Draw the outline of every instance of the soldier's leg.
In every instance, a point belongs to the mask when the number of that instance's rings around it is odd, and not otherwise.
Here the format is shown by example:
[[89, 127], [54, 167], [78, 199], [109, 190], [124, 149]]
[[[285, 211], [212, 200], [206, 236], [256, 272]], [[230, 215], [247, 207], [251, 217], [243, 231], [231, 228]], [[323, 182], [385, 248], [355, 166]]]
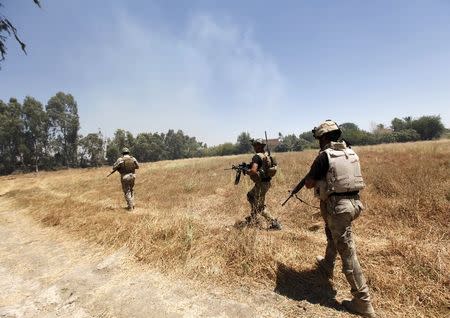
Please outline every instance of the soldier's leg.
[[320, 212], [325, 224], [325, 232], [327, 240], [327, 243], [324, 256], [317, 256], [317, 263], [329, 278], [333, 277], [334, 268], [337, 255], [337, 251], [336, 246], [334, 242], [332, 234], [328, 225], [327, 217], [328, 215], [327, 203], [324, 201], [320, 201]]
[[352, 301], [354, 310], [360, 313], [367, 313], [369, 317], [371, 313], [374, 313], [367, 284], [357, 257], [355, 244], [353, 239], [351, 223], [359, 211], [356, 211], [357, 207], [355, 207], [354, 200], [346, 199], [341, 199], [334, 203], [333, 202], [331, 207], [334, 213], [328, 216], [328, 225], [337, 249], [341, 257], [343, 266], [343, 271], [350, 286], [353, 297]]
[[247, 199], [250, 205], [251, 209], [250, 216], [245, 219], [252, 220], [256, 218], [257, 211], [256, 210], [256, 196], [257, 188], [256, 183], [253, 188], [247, 193]]
[[265, 201], [266, 195], [271, 186], [270, 182], [263, 182], [260, 186], [260, 190], [258, 200], [258, 213], [260, 213], [269, 223], [270, 224], [268, 228], [270, 230], [281, 230], [282, 228], [281, 223], [271, 215], [265, 203]]
[[135, 178], [133, 175], [133, 177], [130, 181], [130, 194], [132, 207], [133, 209], [135, 205], [134, 202], [134, 188], [135, 182]]
[[274, 219], [268, 210], [266, 204], [265, 206], [265, 201], [266, 195], [268, 191], [270, 188], [270, 183], [268, 182], [263, 182], [265, 183], [260, 183], [259, 188], [259, 190], [257, 200], [257, 209], [258, 211], [267, 221], [272, 222]]
[[126, 174], [122, 179], [122, 187], [124, 194], [125, 199], [127, 203], [128, 208], [131, 209], [132, 209], [133, 205], [132, 204], [131, 192], [130, 185], [130, 180], [128, 176]]
[[267, 207], [265, 206], [264, 206], [261, 212], [261, 214], [267, 221], [272, 222], [276, 219], [270, 214], [270, 213]]

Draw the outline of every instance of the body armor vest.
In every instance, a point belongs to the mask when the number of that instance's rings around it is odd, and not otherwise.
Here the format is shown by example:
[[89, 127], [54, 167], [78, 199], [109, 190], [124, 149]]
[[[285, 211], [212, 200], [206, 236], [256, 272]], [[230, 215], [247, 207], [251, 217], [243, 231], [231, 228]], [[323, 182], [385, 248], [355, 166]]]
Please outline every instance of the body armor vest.
[[277, 163], [275, 159], [271, 156], [270, 156], [266, 153], [257, 153], [257, 155], [261, 158], [262, 164], [262, 165], [259, 169], [261, 176], [261, 178], [270, 178], [274, 177], [277, 171]]
[[357, 155], [352, 149], [346, 147], [345, 142], [332, 142], [330, 147], [324, 150], [323, 150], [327, 155], [329, 164], [329, 168], [325, 180], [318, 181], [316, 187], [316, 192], [322, 200], [326, 199], [331, 193], [345, 193], [359, 191], [365, 187], [361, 172], [359, 157]]
[[124, 156], [123, 159], [123, 163], [119, 169], [119, 172], [122, 174], [135, 173], [135, 168], [136, 168], [134, 160], [134, 158], [130, 156]]

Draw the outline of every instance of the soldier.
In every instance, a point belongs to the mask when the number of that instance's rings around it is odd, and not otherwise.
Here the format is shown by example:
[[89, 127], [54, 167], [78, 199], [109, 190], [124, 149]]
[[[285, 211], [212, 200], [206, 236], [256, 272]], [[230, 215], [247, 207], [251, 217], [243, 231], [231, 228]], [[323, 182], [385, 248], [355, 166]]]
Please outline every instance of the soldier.
[[249, 170], [246, 172], [255, 184], [253, 188], [247, 193], [247, 199], [251, 206], [251, 212], [250, 216], [246, 217], [245, 222], [248, 226], [254, 224], [257, 220], [257, 215], [260, 214], [270, 223], [269, 229], [274, 230], [281, 230], [281, 224], [274, 218], [271, 215], [268, 211], [265, 204], [265, 197], [271, 185], [271, 180], [276, 172], [276, 163], [273, 158], [266, 153], [264, 149], [266, 145], [262, 139], [251, 140], [255, 153], [249, 166]]
[[337, 252], [340, 256], [343, 264], [343, 271], [350, 286], [353, 300], [343, 300], [342, 305], [349, 311], [365, 317], [376, 317], [372, 305], [368, 287], [356, 254], [356, 248], [352, 234], [352, 221], [356, 219], [364, 209], [358, 192], [364, 188], [364, 184], [360, 169], [359, 159], [355, 152], [347, 146], [344, 141], [337, 142], [342, 132], [337, 124], [328, 119], [313, 130], [314, 137], [320, 141], [320, 151], [313, 163], [309, 172], [305, 178], [305, 187], [314, 188], [316, 196], [320, 199], [321, 214], [325, 222], [325, 231], [327, 239], [327, 244], [324, 257], [317, 255], [317, 265], [328, 277], [332, 279]]
[[113, 171], [119, 171], [121, 178], [122, 189], [124, 193], [125, 198], [127, 202], [128, 210], [134, 209], [134, 189], [133, 191], [135, 180], [135, 170], [139, 168], [138, 162], [135, 158], [130, 155], [129, 149], [125, 147], [122, 151], [122, 157], [118, 158], [113, 167]]

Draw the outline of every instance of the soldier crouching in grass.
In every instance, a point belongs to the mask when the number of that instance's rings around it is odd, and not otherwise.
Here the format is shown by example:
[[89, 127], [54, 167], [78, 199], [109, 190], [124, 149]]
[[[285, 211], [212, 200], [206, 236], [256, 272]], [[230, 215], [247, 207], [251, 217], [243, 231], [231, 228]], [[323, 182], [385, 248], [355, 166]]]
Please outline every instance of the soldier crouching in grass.
[[127, 203], [128, 210], [134, 210], [134, 189], [133, 191], [135, 180], [135, 170], [139, 168], [138, 162], [135, 158], [131, 156], [128, 148], [123, 148], [122, 153], [122, 157], [118, 158], [113, 167], [113, 171], [119, 171], [121, 178], [122, 189]]
[[368, 287], [356, 254], [356, 248], [352, 233], [352, 221], [356, 219], [364, 209], [358, 193], [365, 187], [361, 173], [359, 159], [355, 152], [347, 146], [344, 141], [337, 141], [342, 132], [335, 122], [327, 120], [313, 130], [314, 137], [320, 141], [320, 151], [313, 163], [309, 172], [304, 180], [306, 188], [314, 188], [316, 196], [320, 198], [321, 214], [325, 222], [325, 230], [327, 238], [327, 244], [324, 258], [318, 255], [317, 260], [318, 266], [328, 277], [332, 279], [337, 253], [341, 256], [343, 271], [350, 286], [353, 300], [343, 300], [342, 305], [350, 312], [366, 317], [376, 317], [373, 309]]
[[251, 207], [251, 213], [245, 220], [245, 225], [252, 225], [256, 224], [258, 215], [262, 215], [270, 224], [268, 229], [273, 230], [281, 230], [281, 224], [269, 213], [265, 204], [265, 198], [267, 193], [271, 186], [271, 180], [276, 172], [276, 162], [264, 149], [266, 145], [262, 139], [251, 140], [256, 154], [253, 157], [248, 169], [246, 172], [255, 184], [253, 188], [247, 193], [247, 199]]

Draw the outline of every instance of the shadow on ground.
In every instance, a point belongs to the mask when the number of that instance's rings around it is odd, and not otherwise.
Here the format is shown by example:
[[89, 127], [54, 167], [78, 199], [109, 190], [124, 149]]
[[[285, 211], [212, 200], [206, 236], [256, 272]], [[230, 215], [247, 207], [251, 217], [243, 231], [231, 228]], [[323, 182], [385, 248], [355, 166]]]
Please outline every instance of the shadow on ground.
[[278, 262], [275, 292], [294, 300], [300, 301], [304, 300], [310, 303], [332, 308], [340, 311], [342, 308], [335, 298], [336, 292], [331, 283], [321, 272], [318, 268], [300, 271], [281, 263]]

